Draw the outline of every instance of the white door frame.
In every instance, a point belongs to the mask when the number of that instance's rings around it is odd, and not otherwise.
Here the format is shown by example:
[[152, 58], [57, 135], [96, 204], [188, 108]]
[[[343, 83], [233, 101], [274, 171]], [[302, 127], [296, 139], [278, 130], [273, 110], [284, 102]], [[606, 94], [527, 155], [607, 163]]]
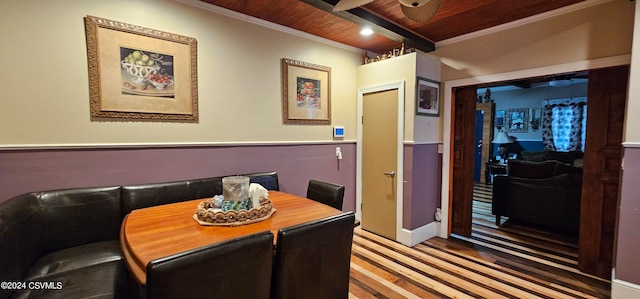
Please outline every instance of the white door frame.
[[441, 224], [438, 232], [438, 236], [444, 238], [448, 238], [449, 234], [450, 220], [450, 181], [452, 169], [451, 160], [452, 109], [452, 92], [453, 88], [479, 84], [506, 81], [525, 78], [545, 76], [562, 73], [610, 67], [629, 64], [631, 63], [631, 55], [623, 55], [590, 60], [586, 60], [556, 65], [488, 75], [448, 81], [444, 82], [443, 133], [443, 147], [441, 201]]
[[408, 245], [405, 240], [410, 240], [410, 236], [402, 229], [403, 219], [403, 197], [404, 181], [403, 174], [404, 152], [403, 144], [404, 136], [404, 119], [405, 81], [395, 81], [377, 85], [358, 89], [357, 106], [357, 143], [356, 188], [356, 218], [361, 220], [362, 192], [362, 134], [363, 126], [362, 122], [363, 112], [363, 101], [364, 95], [370, 93], [398, 89], [398, 95], [397, 103], [398, 107], [398, 122], [397, 126], [398, 130], [396, 171], [395, 179], [396, 189], [396, 240], [403, 244]]

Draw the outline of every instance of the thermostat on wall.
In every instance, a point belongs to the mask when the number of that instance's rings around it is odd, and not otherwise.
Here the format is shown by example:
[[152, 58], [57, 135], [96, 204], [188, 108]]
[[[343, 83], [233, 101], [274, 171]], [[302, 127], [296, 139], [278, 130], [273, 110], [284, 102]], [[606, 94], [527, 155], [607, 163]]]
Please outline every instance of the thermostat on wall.
[[333, 129], [333, 137], [336, 138], [343, 138], [344, 136], [344, 127], [340, 126], [334, 126]]

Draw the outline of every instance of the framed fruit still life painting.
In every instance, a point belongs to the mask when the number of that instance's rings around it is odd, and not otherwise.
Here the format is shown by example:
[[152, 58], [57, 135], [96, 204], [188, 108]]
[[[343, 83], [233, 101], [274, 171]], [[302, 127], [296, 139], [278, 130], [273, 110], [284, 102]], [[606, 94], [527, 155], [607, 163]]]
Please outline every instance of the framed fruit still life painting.
[[332, 68], [284, 58], [281, 61], [283, 122], [289, 124], [331, 124], [331, 69]]
[[159, 121], [198, 122], [197, 55], [197, 41], [189, 37], [87, 15], [85, 22], [89, 76], [90, 107], [92, 120]]

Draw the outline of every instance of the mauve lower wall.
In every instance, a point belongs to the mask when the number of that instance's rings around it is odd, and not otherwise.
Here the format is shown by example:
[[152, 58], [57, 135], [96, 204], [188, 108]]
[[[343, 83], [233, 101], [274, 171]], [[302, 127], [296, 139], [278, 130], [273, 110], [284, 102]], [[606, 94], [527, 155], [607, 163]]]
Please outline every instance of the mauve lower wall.
[[639, 181], [640, 175], [640, 148], [625, 148], [624, 153], [624, 168], [622, 176], [621, 201], [620, 202], [616, 250], [615, 273], [616, 278], [633, 284], [640, 285], [640, 257], [637, 252], [640, 247], [640, 185]]
[[[168, 181], [265, 171], [278, 171], [280, 190], [305, 197], [308, 180], [312, 178], [343, 184], [346, 188], [343, 210], [355, 211], [355, 186], [356, 148], [355, 143], [335, 143], [337, 144], [304, 145], [232, 146], [216, 146], [144, 148], [68, 149], [44, 150], [10, 150], [0, 151], [0, 202], [27, 192], [82, 187], [136, 184]], [[343, 160], [336, 160], [335, 147], [340, 145], [343, 156]]]
[[442, 156], [437, 152], [438, 144], [415, 144], [415, 145], [404, 145], [404, 191], [403, 228], [413, 230], [435, 221], [434, 215], [438, 207], [440, 207], [441, 185], [441, 164]]

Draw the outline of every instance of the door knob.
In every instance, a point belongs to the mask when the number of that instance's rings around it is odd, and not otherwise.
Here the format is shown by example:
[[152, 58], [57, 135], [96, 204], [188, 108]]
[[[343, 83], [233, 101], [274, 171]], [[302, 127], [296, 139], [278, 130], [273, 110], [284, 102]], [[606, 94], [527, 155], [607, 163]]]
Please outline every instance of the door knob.
[[388, 171], [390, 172], [385, 172], [384, 175], [393, 177], [395, 176], [395, 172], [393, 171]]

